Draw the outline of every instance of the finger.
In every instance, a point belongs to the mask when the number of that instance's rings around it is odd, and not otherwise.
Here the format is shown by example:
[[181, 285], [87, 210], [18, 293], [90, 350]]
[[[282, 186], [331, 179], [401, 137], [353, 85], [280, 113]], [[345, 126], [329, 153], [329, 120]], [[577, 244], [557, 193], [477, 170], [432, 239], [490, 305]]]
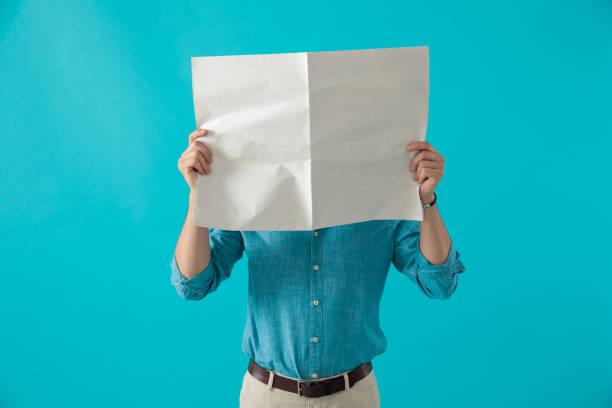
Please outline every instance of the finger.
[[431, 178], [435, 180], [439, 180], [441, 178], [441, 174], [438, 170], [434, 169], [423, 168], [418, 174], [418, 178], [417, 182], [420, 184], [427, 178]]
[[199, 172], [200, 170], [195, 166], [194, 161], [194, 157], [190, 156], [188, 157], [182, 157], [179, 161], [179, 162], [178, 166], [181, 173], [187, 178], [193, 170], [194, 171]]
[[188, 171], [195, 170], [202, 174], [206, 174], [204, 164], [205, 160], [199, 156], [199, 152], [194, 150], [186, 153], [183, 162], [183, 167], [185, 172], [190, 172]]
[[440, 161], [441, 162], [443, 161], [440, 155], [427, 150], [424, 150], [420, 151], [415, 155], [411, 161], [410, 166], [410, 171], [415, 172], [419, 162], [422, 160]]
[[416, 141], [411, 143], [407, 144], [405, 150], [408, 151], [423, 150], [427, 150], [435, 153], [439, 153], [438, 152], [429, 142], [425, 141]]
[[415, 141], [406, 145], [406, 151], [425, 150], [431, 151], [435, 153], [437, 153], [437, 151], [429, 142], [425, 141]]
[[420, 161], [417, 167], [416, 171], [418, 171], [422, 168], [443, 169], [444, 169], [444, 165], [442, 162], [429, 160], [423, 160], [421, 161]]
[[205, 158], [208, 163], [212, 163], [213, 157], [212, 159], [212, 155], [208, 149], [204, 144], [203, 142], [199, 141], [195, 141], [193, 144], [193, 149], [197, 149], [198, 151], [202, 152]]
[[198, 129], [189, 134], [189, 144], [191, 145], [196, 138], [204, 136], [207, 134], [207, 129]]
[[210, 173], [211, 171], [211, 169], [203, 158], [199, 158], [198, 162], [200, 165], [202, 169], [203, 174], [205, 175]]
[[199, 161], [206, 173], [207, 174], [211, 172], [211, 169], [203, 153], [199, 151], [197, 151], [196, 154], [196, 159]]
[[201, 152], [197, 151], [193, 151], [189, 159], [189, 165], [195, 168], [202, 174], [207, 174], [210, 172], [210, 168], [204, 157]]
[[203, 160], [195, 154], [189, 161], [188, 167], [195, 169], [197, 172], [203, 175], [207, 174], [206, 168], [205, 168], [204, 164], [204, 160]]
[[201, 162], [196, 158], [195, 157], [191, 166], [199, 173], [205, 176], [206, 172]]

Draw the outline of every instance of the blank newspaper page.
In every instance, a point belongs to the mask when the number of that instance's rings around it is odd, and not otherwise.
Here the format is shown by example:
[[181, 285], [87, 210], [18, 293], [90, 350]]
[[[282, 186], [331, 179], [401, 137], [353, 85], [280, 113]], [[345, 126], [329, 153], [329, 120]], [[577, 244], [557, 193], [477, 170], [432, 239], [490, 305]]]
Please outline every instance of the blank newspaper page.
[[413, 141], [425, 140], [427, 123], [429, 84], [428, 77], [428, 47], [410, 47], [349, 51], [308, 53], [309, 68], [310, 128], [313, 216], [313, 229], [376, 219], [403, 219], [422, 220], [422, 210], [419, 194], [419, 184], [412, 180], [409, 163], [415, 152], [405, 152], [405, 145]]
[[310, 173], [310, 143], [308, 105], [308, 78], [305, 53], [192, 58], [193, 88], [197, 127], [210, 130], [207, 135], [198, 139], [206, 145], [213, 157], [210, 174], [197, 176], [194, 215], [194, 225], [232, 230], [257, 230], [310, 229], [312, 225], [312, 209]]

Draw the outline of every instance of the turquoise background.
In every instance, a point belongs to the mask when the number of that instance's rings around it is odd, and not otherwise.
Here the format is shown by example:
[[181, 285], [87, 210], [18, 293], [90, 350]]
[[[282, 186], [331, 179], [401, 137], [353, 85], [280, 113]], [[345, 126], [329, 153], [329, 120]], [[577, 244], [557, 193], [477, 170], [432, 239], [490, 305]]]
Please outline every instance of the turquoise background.
[[383, 407], [612, 407], [612, 272], [610, 266], [610, 151], [612, 147], [612, 4], [609, 0], [482, 2], [288, 2], [220, 1], [212, 2], [6, 1], [0, 2], [0, 188], [1, 278], [0, 289], [0, 407], [235, 407], [248, 358], [240, 351], [247, 293], [246, 257], [241, 260], [221, 289], [198, 303], [181, 300], [169, 282], [169, 262], [186, 213], [188, 189], [176, 165], [195, 125], [191, 85], [190, 56], [290, 52], [429, 45], [431, 84], [428, 139], [446, 158], [446, 173], [438, 188], [439, 209], [467, 268], [453, 297], [442, 301], [426, 298], [415, 285], [394, 269], [390, 272], [381, 307], [381, 324], [389, 342], [387, 351], [373, 360]]

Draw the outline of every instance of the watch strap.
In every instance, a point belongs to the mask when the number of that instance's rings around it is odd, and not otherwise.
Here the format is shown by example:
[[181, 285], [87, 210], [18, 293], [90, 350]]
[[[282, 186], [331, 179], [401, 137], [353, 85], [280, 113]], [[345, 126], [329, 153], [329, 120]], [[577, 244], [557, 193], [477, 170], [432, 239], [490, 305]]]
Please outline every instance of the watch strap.
[[431, 207], [435, 204], [437, 200], [437, 196], [435, 192], [433, 193], [434, 197], [433, 201], [423, 206], [423, 209], [426, 209]]

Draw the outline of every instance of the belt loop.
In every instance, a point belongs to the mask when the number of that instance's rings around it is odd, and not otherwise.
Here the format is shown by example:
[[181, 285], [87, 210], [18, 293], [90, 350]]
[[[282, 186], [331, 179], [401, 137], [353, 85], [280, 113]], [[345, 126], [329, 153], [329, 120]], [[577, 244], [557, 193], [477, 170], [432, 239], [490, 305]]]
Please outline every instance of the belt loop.
[[349, 382], [348, 373], [345, 372], [343, 375], [344, 376], [345, 386], [345, 391], [348, 391], [350, 387]]
[[269, 379], [267, 387], [268, 387], [268, 390], [271, 390], [272, 388], [274, 376], [274, 372], [270, 370], [269, 373]]

